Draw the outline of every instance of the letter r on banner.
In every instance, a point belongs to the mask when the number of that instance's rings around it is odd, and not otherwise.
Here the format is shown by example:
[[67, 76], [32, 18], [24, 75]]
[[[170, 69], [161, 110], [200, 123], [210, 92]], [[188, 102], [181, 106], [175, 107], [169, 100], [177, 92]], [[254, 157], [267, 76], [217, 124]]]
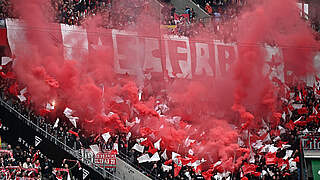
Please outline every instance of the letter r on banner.
[[213, 76], [213, 71], [210, 64], [209, 63], [209, 48], [208, 44], [202, 43], [195, 43], [196, 51], [196, 65], [195, 74], [198, 75], [203, 75], [204, 71], [205, 73], [205, 74], [209, 76]]

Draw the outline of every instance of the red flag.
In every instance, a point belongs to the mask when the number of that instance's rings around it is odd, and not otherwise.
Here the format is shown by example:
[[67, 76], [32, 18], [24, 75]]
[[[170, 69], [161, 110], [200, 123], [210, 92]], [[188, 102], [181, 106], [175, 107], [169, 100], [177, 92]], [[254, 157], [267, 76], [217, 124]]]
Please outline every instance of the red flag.
[[183, 166], [180, 166], [176, 164], [174, 164], [174, 177], [178, 176], [179, 173], [182, 167]]
[[151, 134], [153, 131], [149, 128], [145, 127], [141, 127], [140, 129], [140, 133], [143, 137], [144, 136]]
[[74, 136], [79, 137], [78, 133], [75, 132], [71, 130], [67, 131], [71, 134], [76, 135]]
[[300, 108], [302, 109], [298, 109], [298, 114], [303, 115], [304, 114], [308, 114], [308, 109], [305, 107]]
[[114, 150], [111, 150], [110, 154], [113, 155], [119, 154], [118, 153], [116, 149], [112, 149]]
[[152, 142], [148, 139], [146, 139], [146, 140], [140, 143], [140, 145], [148, 147], [154, 147]]
[[149, 146], [149, 148], [148, 152], [152, 154], [155, 154], [157, 151], [158, 150], [153, 147]]
[[288, 108], [290, 111], [294, 111], [294, 107], [290, 104], [289, 103]]
[[48, 85], [54, 88], [59, 88], [59, 84], [58, 81], [51, 77], [48, 77], [45, 81]]
[[39, 158], [40, 152], [39, 150], [34, 154], [32, 162], [33, 163]]
[[168, 160], [163, 163], [166, 165], [167, 165], [171, 164], [173, 160], [171, 159]]
[[175, 20], [179, 20], [179, 16], [180, 17], [178, 14], [174, 13], [174, 18]]
[[261, 173], [262, 172], [253, 172], [251, 173], [253, 176], [260, 177]]
[[49, 109], [44, 108], [39, 110], [39, 114], [40, 116], [44, 116], [51, 112], [52, 111], [47, 110]]
[[212, 175], [213, 177], [212, 170], [209, 169], [208, 171], [202, 172], [202, 176], [203, 176], [205, 180], [211, 180]]
[[6, 75], [4, 72], [0, 72], [0, 76], [4, 79], [15, 79], [16, 78], [14, 74], [12, 73], [14, 72], [8, 72]]
[[280, 136], [280, 130], [271, 130], [270, 133], [271, 135], [276, 136]]
[[271, 152], [267, 153], [265, 157], [266, 159], [266, 165], [269, 165], [276, 164], [277, 160], [276, 153], [269, 153]]
[[186, 158], [178, 157], [182, 164], [183, 165], [187, 165], [190, 161], [191, 163], [191, 158]]
[[297, 156], [293, 161], [297, 162], [297, 164], [300, 160], [299, 161], [299, 156]]
[[286, 172], [287, 173], [284, 173], [283, 177], [284, 175], [284, 177], [292, 175], [290, 173]]
[[307, 125], [308, 122], [306, 121], [299, 121], [301, 120], [294, 122], [294, 125], [301, 126], [302, 126], [302, 127]]
[[295, 126], [292, 120], [291, 120], [287, 123], [286, 123], [285, 127], [291, 130], [293, 130]]
[[4, 79], [6, 79], [6, 74], [4, 72], [0, 72], [0, 76]]
[[306, 121], [308, 122], [317, 121], [317, 116], [313, 115], [311, 115], [307, 117]]
[[253, 164], [249, 164], [245, 163], [244, 164], [242, 167], [242, 168], [244, 175], [249, 174], [250, 174], [256, 171], [257, 165]]
[[16, 82], [14, 84], [9, 87], [9, 91], [12, 95], [17, 96], [18, 94], [18, 89], [17, 91], [18, 86]]

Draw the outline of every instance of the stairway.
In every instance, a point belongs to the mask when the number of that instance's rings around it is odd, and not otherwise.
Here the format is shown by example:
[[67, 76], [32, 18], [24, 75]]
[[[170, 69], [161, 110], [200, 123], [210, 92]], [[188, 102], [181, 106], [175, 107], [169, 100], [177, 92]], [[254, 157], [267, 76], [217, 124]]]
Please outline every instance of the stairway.
[[66, 158], [59, 153], [65, 153], [81, 162], [81, 163], [85, 168], [89, 168], [91, 179], [106, 179], [119, 180], [121, 179], [104, 169], [99, 167], [93, 163], [86, 157], [81, 156], [77, 151], [66, 145], [66, 144], [50, 134], [44, 129], [40, 127], [37, 123], [32, 121], [25, 115], [23, 115], [23, 108], [19, 108], [16, 104], [14, 109], [11, 100], [5, 100], [0, 97], [0, 107], [1, 117], [4, 124], [10, 128], [14, 135], [21, 137], [25, 139], [29, 139], [29, 144], [34, 144], [30, 142], [36, 135], [42, 139], [44, 146], [38, 146], [39, 149], [44, 152], [48, 152], [50, 157], [50, 154], [57, 157], [61, 156], [64, 158]]
[[189, 6], [189, 8], [193, 8], [196, 14], [196, 18], [206, 19], [210, 18], [210, 15], [205, 12], [201, 7], [196, 4], [191, 0], [171, 0], [171, 2], [174, 6], [176, 8], [176, 12], [180, 14], [184, 12], [186, 6]]

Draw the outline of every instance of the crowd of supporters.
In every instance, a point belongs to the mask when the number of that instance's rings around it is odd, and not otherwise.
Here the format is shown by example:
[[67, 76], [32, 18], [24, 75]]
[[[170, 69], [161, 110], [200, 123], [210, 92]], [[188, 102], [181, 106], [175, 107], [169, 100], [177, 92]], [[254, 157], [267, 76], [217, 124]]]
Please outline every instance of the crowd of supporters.
[[[57, 164], [54, 160], [50, 159], [43, 154], [40, 150], [35, 149], [35, 147], [31, 145], [28, 145], [21, 140], [15, 144], [20, 144], [13, 147], [2, 139], [0, 153], [0, 179], [15, 179], [19, 180], [46, 179], [67, 179], [69, 175], [71, 179], [79, 179], [79, 171], [81, 167], [78, 161], [64, 159], [62, 164]], [[6, 133], [5, 130], [1, 132]], [[54, 168], [58, 166], [60, 168]], [[72, 176], [72, 171], [74, 173]]]
[[[162, 4], [163, 8], [160, 10], [162, 17], [158, 17], [162, 22], [162, 29], [166, 33], [174, 35], [193, 37], [203, 33], [205, 33], [212, 38], [228, 41], [235, 41], [234, 35], [237, 31], [237, 24], [235, 20], [237, 17], [242, 7], [246, 5], [246, 0], [214, 0], [210, 1], [206, 0], [194, 0], [196, 4], [203, 8], [210, 16], [210, 18], [202, 19], [197, 17], [197, 15], [193, 9], [187, 6], [183, 9], [179, 9], [179, 12], [183, 12], [182, 14], [178, 13], [174, 6], [170, 2], [164, 1]], [[49, 12], [48, 19], [52, 19], [52, 21], [71, 25], [80, 25], [84, 23], [87, 18], [98, 14], [102, 16], [100, 25], [106, 28], [120, 29], [124, 29], [131, 25], [136, 23], [141, 14], [147, 15], [146, 11], [151, 11], [152, 7], [148, 5], [151, 3], [146, 0], [136, 0], [129, 3], [125, 0], [121, 1], [103, 0], [52, 0], [51, 3], [47, 7]], [[12, 1], [2, 0], [0, 2], [0, 18], [17, 17], [11, 2]], [[317, 32], [319, 24], [311, 20], [311, 25]]]
[[[53, 8], [48, 8], [49, 12], [48, 19], [52, 19], [52, 21], [71, 25], [81, 25], [89, 17], [91, 17], [97, 14], [102, 16], [100, 25], [106, 28], [123, 29], [131, 25], [136, 23], [142, 12], [150, 11], [149, 2], [147, 1], [138, 0], [128, 3], [125, 1], [99, 0], [74, 0], [70, 1], [64, 0], [60, 0], [56, 1], [52, 0], [51, 7]], [[228, 19], [235, 17], [239, 10], [239, 6], [233, 6], [228, 8], [217, 6], [216, 10], [212, 12], [212, 16], [209, 21], [195, 17], [197, 16], [193, 8], [186, 6], [182, 14], [177, 13], [173, 5], [169, 3], [163, 3], [162, 6], [161, 13], [162, 17], [159, 17], [162, 21], [163, 26], [167, 33], [182, 36], [195, 36], [203, 32], [211, 33], [216, 38], [220, 37], [226, 30], [222, 28], [224, 24], [231, 25]], [[0, 18], [17, 17], [14, 11], [11, 1], [1, 0], [0, 9]], [[236, 24], [232, 23], [233, 28], [228, 28], [229, 33], [236, 29]], [[224, 34], [225, 37], [228, 34]], [[208, 24], [210, 21], [211, 25]]]
[[[289, 179], [300, 176], [300, 151], [301, 149], [298, 138], [301, 132], [318, 131], [319, 123], [318, 113], [319, 111], [319, 83], [317, 79], [314, 87], [309, 87], [300, 81], [289, 85], [276, 81], [278, 87], [282, 88], [282, 94], [278, 96], [282, 103], [282, 112], [280, 112], [279, 125], [274, 127], [266, 122], [262, 129], [254, 130], [243, 132], [239, 140], [239, 145], [245, 148], [251, 148], [250, 157], [234, 172], [225, 172], [220, 163], [218, 162], [208, 170], [204, 171], [200, 171], [188, 165], [192, 160], [185, 157], [176, 161], [188, 161], [182, 165], [181, 170], [175, 173], [175, 169], [179, 168], [175, 162], [163, 156], [157, 161], [139, 163], [138, 158], [146, 154], [151, 157], [155, 154], [148, 151], [139, 151], [134, 148], [136, 144], [153, 149], [151, 144], [139, 140], [142, 137], [131, 137], [126, 133], [111, 134], [111, 138], [106, 143], [98, 132], [85, 132], [81, 127], [81, 123], [77, 128], [67, 121], [60, 121], [57, 126], [48, 116], [40, 116], [32, 110], [32, 104], [20, 103], [18, 98], [9, 93], [9, 88], [15, 83], [15, 79], [8, 79], [2, 77], [0, 87], [3, 99], [10, 100], [13, 106], [21, 111], [29, 117], [41, 127], [70, 147], [76, 150], [83, 149], [89, 149], [90, 145], [98, 144], [102, 151], [107, 149], [112, 150], [116, 150], [118, 154], [150, 176], [161, 179], [195, 179], [212, 178], [217, 179], [231, 177], [239, 179], [241, 178], [258, 179], [278, 179], [285, 178]], [[79, 25], [84, 18], [97, 13], [101, 13], [106, 17], [104, 26], [108, 28], [119, 27], [124, 27], [129, 23], [133, 23], [137, 15], [144, 6], [132, 6], [130, 10], [123, 8], [116, 8], [111, 5], [111, 1], [79, 1], [61, 1], [54, 1], [54, 6], [56, 14], [56, 21], [74, 25]], [[186, 6], [185, 13], [188, 16], [175, 15], [175, 9], [171, 6], [165, 6], [161, 13], [165, 16], [163, 24], [177, 26], [170, 30], [172, 34], [190, 36], [196, 35], [199, 32], [204, 31], [205, 23], [195, 20], [195, 15], [192, 9]], [[218, 1], [210, 2], [200, 1], [199, 4], [206, 9], [209, 14], [212, 14], [217, 25], [211, 30], [218, 34], [224, 32], [219, 25], [222, 22], [225, 24], [229, 21], [222, 21], [224, 15], [231, 16], [236, 13], [234, 9], [219, 10], [228, 5], [232, 1]], [[36, 163], [42, 171], [41, 160], [37, 160], [32, 164], [34, 152], [29, 154], [30, 149], [24, 153], [12, 155], [17, 159], [22, 155], [21, 167], [25, 168], [34, 167]], [[2, 1], [0, 6], [1, 10], [0, 18], [12, 16], [12, 12], [6, 8], [11, 6], [9, 1]], [[0, 159], [1, 164], [11, 165], [18, 162], [9, 162], [13, 159], [5, 156], [5, 159]], [[21, 171], [20, 175], [26, 175], [28, 172]], [[195, 31], [193, 26], [203, 30]], [[165, 152], [159, 150], [160, 155]], [[118, 10], [109, 11], [113, 8]], [[165, 102], [162, 107], [167, 106]], [[35, 173], [33, 174], [36, 176], [40, 175]], [[164, 102], [167, 100], [160, 100]]]
[[[319, 86], [320, 81], [317, 78], [313, 87], [309, 87], [304, 83], [298, 81], [292, 84], [285, 84], [278, 80], [274, 82], [279, 89], [279, 100], [282, 102], [279, 114], [275, 115], [279, 121], [277, 127], [263, 121], [261, 129], [251, 129], [246, 131], [240, 132], [238, 143], [243, 148], [250, 149], [250, 155], [248, 159], [244, 160], [241, 166], [233, 172], [228, 172], [223, 169], [222, 162], [217, 162], [207, 170], [203, 171], [189, 164], [196, 163], [203, 164], [202, 160], [196, 158], [192, 153], [185, 156], [174, 157], [170, 154], [166, 154], [163, 148], [157, 149], [155, 144], [149, 140], [144, 139], [145, 135], [139, 136], [132, 136], [127, 133], [122, 132], [114, 133], [110, 132], [111, 137], [106, 142], [101, 133], [97, 132], [86, 132], [80, 123], [76, 129], [69, 121], [65, 120], [58, 122], [58, 125], [46, 115], [42, 117], [32, 110], [32, 106], [27, 106], [21, 104], [19, 100], [12, 92], [12, 86], [16, 80], [9, 78], [5, 78], [2, 74], [1, 83], [1, 88], [2, 98], [11, 102], [14, 107], [28, 116], [41, 127], [65, 143], [70, 147], [76, 150], [83, 149], [89, 149], [91, 145], [97, 144], [101, 151], [108, 150], [115, 150], [119, 156], [140, 170], [153, 178], [166, 179], [211, 179], [209, 178], [217, 179], [230, 177], [240, 179], [240, 178], [261, 179], [280, 179], [284, 177], [288, 179], [295, 177], [300, 176], [300, 162], [301, 148], [299, 142], [299, 134], [314, 131], [318, 131], [319, 123], [318, 113], [319, 109], [319, 99], [320, 95]], [[160, 97], [159, 101], [162, 101], [154, 108], [158, 113], [163, 114], [169, 109], [171, 102]], [[152, 157], [157, 153], [159, 154], [155, 160], [141, 161], [141, 157]], [[10, 70], [2, 70], [6, 75], [10, 74]], [[142, 147], [147, 150], [141, 150], [136, 147]], [[131, 126], [128, 122], [127, 126]]]
[[1, 153], [0, 158], [0, 179], [6, 179], [15, 178], [20, 179], [28, 177], [29, 178], [39, 179], [43, 176], [48, 176], [53, 173], [51, 172], [52, 168], [51, 164], [52, 160], [50, 160], [46, 157], [39, 153], [41, 152], [35, 150], [33, 146], [29, 148], [22, 146], [17, 146], [13, 149], [9, 143], [6, 147], [0, 150]]

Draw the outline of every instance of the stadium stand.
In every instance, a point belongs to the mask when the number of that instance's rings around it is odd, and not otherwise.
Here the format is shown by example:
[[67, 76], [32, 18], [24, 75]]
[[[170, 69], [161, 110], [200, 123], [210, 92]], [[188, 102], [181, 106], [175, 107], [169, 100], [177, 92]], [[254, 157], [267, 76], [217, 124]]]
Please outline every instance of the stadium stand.
[[[36, 136], [46, 140], [49, 148], [39, 146], [43, 152], [63, 163], [64, 168], [69, 169], [65, 159], [69, 157], [72, 168], [83, 167], [90, 170], [90, 176], [112, 179], [118, 179], [113, 170], [101, 168], [79, 152], [89, 149], [91, 145], [98, 144], [102, 151], [110, 150], [115, 152], [120, 159], [152, 179], [205, 179], [213, 177], [232, 177], [238, 180], [242, 176], [252, 179], [291, 179], [302, 176], [302, 167], [305, 167], [303, 149], [300, 144], [300, 137], [311, 132], [319, 131], [319, 119], [318, 114], [319, 110], [319, 90], [316, 83], [312, 88], [301, 82], [288, 86], [277, 81], [279, 87], [284, 88], [287, 93], [278, 96], [283, 101], [282, 108], [285, 113], [279, 117], [279, 126], [275, 127], [266, 124], [265, 128], [255, 132], [251, 132], [251, 142], [255, 142], [252, 150], [256, 155], [248, 161], [243, 161], [241, 168], [234, 173], [225, 174], [219, 163], [215, 164], [208, 172], [192, 168], [186, 164], [196, 161], [193, 156], [187, 157], [181, 157], [182, 165], [177, 173], [173, 161], [161, 156], [159, 161], [139, 163], [138, 158], [144, 155], [151, 156], [156, 153], [146, 152], [140, 152], [138, 147], [143, 146], [150, 149], [155, 149], [153, 143], [147, 142], [138, 142], [141, 137], [128, 137], [127, 133], [110, 134], [110, 137], [106, 143], [103, 137], [94, 132], [86, 132], [81, 128], [74, 128], [71, 124], [64, 121], [56, 125], [56, 121], [52, 122], [46, 114], [40, 116], [32, 109], [32, 105], [20, 103], [15, 94], [9, 89], [16, 84], [14, 80], [2, 76], [0, 84], [1, 94], [0, 102], [2, 115], [2, 125], [16, 131], [10, 133], [18, 135], [17, 129], [27, 131], [32, 140]], [[104, 27], [121, 29], [129, 24], [134, 23], [141, 9], [145, 8], [145, 4], [132, 6], [128, 9], [120, 8], [116, 11], [108, 11], [114, 8], [118, 9], [118, 5], [113, 4], [111, 0], [89, 1], [61, 1], [52, 1], [56, 12], [55, 21], [72, 25], [80, 25], [86, 17], [99, 13], [106, 17]], [[32, 176], [36, 178], [40, 178], [53, 176], [52, 171], [45, 171], [45, 164], [53, 168], [46, 157], [34, 160], [35, 155], [40, 151], [35, 151], [33, 147], [27, 148], [20, 156], [18, 152], [21, 147], [16, 146], [13, 155], [13, 159], [4, 154], [0, 159], [0, 165], [3, 171], [1, 175], [7, 176], [8, 172], [13, 176]], [[204, 22], [196, 19], [192, 8], [182, 6], [186, 9], [179, 8], [180, 13], [189, 15], [175, 17], [177, 8], [164, 3], [161, 13], [165, 17], [161, 24], [175, 27], [167, 33], [192, 37], [203, 30], [195, 32], [188, 32], [188, 26], [206, 26]], [[215, 1], [211, 2], [201, 1], [195, 1], [217, 21], [221, 21], [220, 16], [226, 19], [236, 15], [237, 10], [226, 8], [234, 3], [244, 5], [243, 1]], [[0, 18], [15, 17], [11, 6], [10, 1], [0, 0], [1, 11]], [[163, 107], [173, 102], [166, 102], [166, 97], [161, 97], [162, 107], [155, 107], [159, 114], [165, 114], [166, 109]], [[9, 168], [2, 168], [19, 165], [19, 171], [12, 173]], [[7, 76], [11, 69], [10, 64], [3, 71]], [[12, 151], [11, 146], [7, 145], [3, 150]], [[239, 139], [240, 144], [245, 148], [244, 139]], [[1, 134], [4, 138], [8, 132], [4, 129]], [[34, 168], [39, 168], [42, 173], [35, 173]], [[81, 177], [82, 173], [76, 172], [71, 174]], [[318, 29], [317, 23], [312, 23], [313, 28]], [[21, 124], [12, 124], [13, 119]], [[61, 152], [61, 157], [57, 157], [57, 152]], [[215, 32], [220, 28], [213, 28]], [[166, 154], [161, 150], [159, 154]], [[16, 162], [9, 162], [21, 158]], [[220, 26], [217, 22], [215, 27]]]

